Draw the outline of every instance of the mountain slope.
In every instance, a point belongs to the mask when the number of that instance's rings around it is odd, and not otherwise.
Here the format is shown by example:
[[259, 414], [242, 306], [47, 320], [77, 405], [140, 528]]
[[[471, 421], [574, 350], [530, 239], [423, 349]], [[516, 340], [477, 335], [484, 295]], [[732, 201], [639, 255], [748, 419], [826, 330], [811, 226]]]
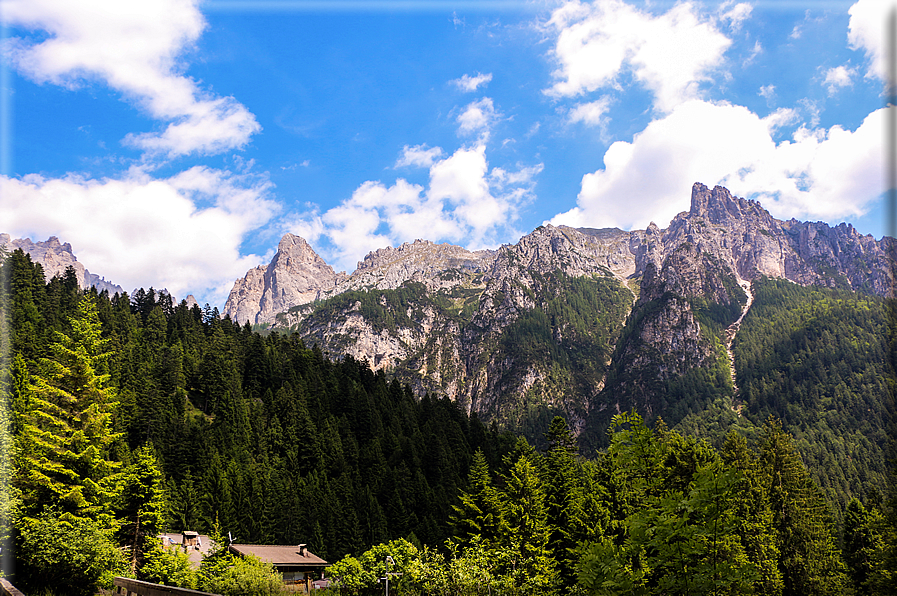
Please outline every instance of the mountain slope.
[[689, 423], [711, 411], [727, 424], [748, 424], [739, 414], [744, 406], [733, 381], [740, 379], [739, 362], [726, 348], [737, 341], [739, 318], [749, 317], [751, 284], [766, 277], [784, 279], [802, 286], [840, 288], [882, 297], [894, 297], [894, 239], [860, 236], [851, 226], [776, 220], [756, 202], [734, 197], [726, 188], [694, 184], [689, 211], [678, 214], [665, 230], [652, 223], [646, 230], [588, 229], [542, 226], [513, 245], [476, 253], [454, 246], [423, 241], [371, 252], [352, 275], [341, 278], [323, 276], [312, 298], [274, 315], [266, 311], [272, 329], [296, 332], [332, 356], [350, 355], [413, 385], [416, 391], [444, 394], [488, 420], [495, 420], [538, 437], [554, 413], [564, 414], [587, 445], [603, 445], [605, 430], [612, 414], [634, 408], [651, 418], [661, 416], [671, 425]]

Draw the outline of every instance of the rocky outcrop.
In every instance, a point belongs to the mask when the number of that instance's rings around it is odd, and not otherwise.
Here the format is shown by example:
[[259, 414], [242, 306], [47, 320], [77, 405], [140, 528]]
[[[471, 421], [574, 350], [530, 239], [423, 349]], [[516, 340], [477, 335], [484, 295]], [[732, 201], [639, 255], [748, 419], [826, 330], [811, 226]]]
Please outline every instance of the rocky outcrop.
[[250, 270], [242, 280], [237, 280], [229, 295], [223, 311], [238, 323], [248, 322], [255, 324], [273, 322], [277, 314], [297, 305], [312, 302], [318, 298], [322, 292], [331, 290], [345, 277], [344, 273], [337, 274], [310, 246], [302, 237], [287, 233], [280, 241], [277, 252], [269, 264]]
[[112, 294], [125, 292], [123, 288], [109, 281], [98, 275], [90, 273], [82, 263], [78, 262], [70, 243], [61, 243], [56, 236], [51, 236], [47, 241], [39, 242], [33, 242], [30, 238], [22, 239], [11, 239], [10, 234], [0, 234], [0, 246], [5, 246], [8, 251], [20, 249], [29, 254], [33, 262], [39, 263], [43, 267], [45, 278], [48, 280], [56, 276], [63, 277], [68, 266], [74, 267], [78, 284], [81, 289], [95, 287], [101, 292], [105, 290]]
[[490, 269], [496, 251], [469, 251], [461, 247], [445, 243], [437, 244], [427, 240], [418, 239], [411, 243], [404, 243], [397, 247], [382, 248], [371, 252], [358, 264], [355, 272], [336, 286], [328, 295], [334, 295], [345, 291], [367, 289], [394, 289], [409, 281], [422, 283], [432, 292], [466, 283], [478, 283], [480, 278]]
[[724, 187], [716, 187], [711, 190], [697, 182], [693, 187], [690, 211], [675, 218], [664, 233], [662, 241], [666, 254], [686, 242], [696, 245], [700, 251], [712, 254], [723, 260], [743, 279], [752, 280], [762, 275], [786, 279], [802, 285], [841, 286], [881, 296], [894, 296], [896, 288], [893, 267], [895, 254], [893, 239], [887, 238], [877, 242], [871, 235], [862, 236], [848, 223], [833, 227], [821, 222], [780, 221], [772, 217], [758, 202], [735, 197]]

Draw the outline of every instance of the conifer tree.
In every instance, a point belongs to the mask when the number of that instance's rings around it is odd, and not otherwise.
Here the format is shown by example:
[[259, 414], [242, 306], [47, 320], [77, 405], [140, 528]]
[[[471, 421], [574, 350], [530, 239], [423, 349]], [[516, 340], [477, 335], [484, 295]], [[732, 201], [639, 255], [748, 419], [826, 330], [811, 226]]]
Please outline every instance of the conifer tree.
[[873, 569], [876, 555], [883, 547], [883, 539], [879, 530], [883, 524], [883, 517], [877, 510], [865, 507], [856, 499], [852, 499], [848, 505], [844, 521], [844, 558], [855, 588], [862, 589]]
[[817, 594], [842, 594], [847, 582], [846, 571], [833, 539], [831, 517], [820, 490], [811, 479], [794, 446], [791, 436], [783, 430], [781, 422], [771, 418], [765, 424], [759, 447], [761, 469], [768, 492], [780, 556], [778, 565], [783, 576], [783, 596], [809, 596]]
[[483, 451], [478, 449], [474, 454], [468, 477], [468, 490], [459, 492], [460, 504], [453, 506], [454, 512], [452, 519], [455, 530], [455, 536], [465, 543], [477, 536], [485, 546], [496, 546], [506, 531], [506, 525], [500, 495], [491, 482], [489, 467]]
[[125, 469], [119, 514], [123, 521], [119, 534], [120, 541], [130, 550], [130, 564], [132, 574], [136, 571], [137, 564], [152, 544], [151, 539], [163, 529], [166, 506], [166, 499], [163, 476], [152, 446], [146, 445], [134, 452], [134, 463]]
[[71, 335], [56, 332], [56, 341], [50, 345], [50, 357], [41, 359], [35, 373], [31, 374], [24, 399], [20, 401], [22, 426], [17, 439], [17, 466], [16, 483], [21, 488], [25, 515], [37, 514], [47, 504], [56, 503], [68, 514], [106, 520], [111, 525], [113, 499], [118, 489], [120, 463], [107, 458], [106, 450], [115, 438], [111, 428], [112, 416], [118, 402], [104, 367], [111, 354], [106, 349], [108, 341], [102, 338], [96, 306], [89, 297], [84, 297], [78, 304], [76, 315], [70, 319]]
[[550, 593], [555, 589], [558, 580], [557, 571], [557, 563], [552, 556], [549, 546], [549, 539], [552, 529], [548, 524], [544, 489], [533, 464], [526, 455], [521, 455], [506, 477], [506, 487], [503, 493], [505, 507], [506, 535], [505, 543], [512, 553], [515, 574], [518, 578], [518, 586], [536, 589], [542, 594]]

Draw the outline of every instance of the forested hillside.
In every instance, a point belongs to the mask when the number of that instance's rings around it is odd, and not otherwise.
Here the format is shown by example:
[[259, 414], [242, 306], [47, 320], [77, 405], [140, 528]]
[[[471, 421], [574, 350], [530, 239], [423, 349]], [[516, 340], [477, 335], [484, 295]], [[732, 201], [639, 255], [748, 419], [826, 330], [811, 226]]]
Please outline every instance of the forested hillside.
[[[380, 541], [402, 536], [428, 544], [441, 544], [450, 534], [448, 518], [478, 448], [496, 464], [513, 439], [498, 435], [445, 399], [417, 398], [406, 388], [352, 359], [328, 360], [315, 348], [307, 348], [296, 336], [270, 335], [266, 338], [219, 317], [216, 310], [173, 304], [169, 296], [140, 290], [135, 296], [80, 293], [73, 275], [45, 281], [40, 268], [18, 250], [3, 265], [13, 294], [5, 297], [13, 331], [12, 395], [15, 413], [13, 430], [23, 448], [16, 484], [22, 490], [23, 512], [35, 519], [50, 511], [97, 519], [96, 512], [121, 516], [117, 495], [123, 489], [117, 474], [135, 462], [138, 449], [148, 445], [165, 482], [157, 489], [166, 496], [161, 528], [229, 531], [237, 540], [252, 543], [307, 543], [312, 551], [331, 561]], [[58, 376], [62, 368], [73, 368], [60, 351], [85, 352], [94, 376], [90, 382], [106, 396], [61, 397], [55, 388], [66, 384], [74, 394], [85, 380]], [[89, 425], [99, 436], [88, 439], [97, 460], [84, 468], [80, 407], [100, 417]], [[51, 411], [57, 420], [47, 421], [44, 411]], [[35, 390], [47, 387], [39, 402]], [[28, 567], [27, 559], [20, 560], [22, 574]]]
[[[710, 438], [712, 443], [629, 413], [614, 415], [602, 451], [579, 455], [576, 438], [561, 417], [554, 418], [538, 445], [482, 423], [448, 399], [417, 394], [361, 361], [308, 348], [296, 334], [260, 335], [209, 308], [189, 307], [151, 289], [131, 296], [79, 290], [72, 271], [48, 281], [28, 256], [18, 250], [3, 259], [0, 313], [6, 320], [2, 366], [8, 421], [0, 420], [0, 439], [11, 445], [10, 500], [0, 503], [14, 549], [14, 580], [25, 589], [90, 594], [117, 573], [229, 593], [216, 573], [242, 564], [220, 556], [196, 572], [152, 548], [160, 531], [189, 529], [250, 543], [303, 544], [335, 565], [329, 570], [344, 592], [361, 594], [375, 586], [387, 553], [398, 562], [396, 589], [403, 594], [783, 594], [893, 594], [897, 568], [897, 535], [888, 478], [885, 396], [892, 387], [886, 356], [892, 348], [880, 336], [890, 320], [884, 300], [763, 280], [755, 284], [755, 303], [734, 347], [742, 417], [726, 406], [689, 413], [679, 426]], [[589, 307], [604, 285], [562, 279], [571, 297], [535, 308], [503, 335], [525, 359], [554, 358], [580, 361], [590, 345], [577, 337], [602, 337], [615, 318], [599, 319]], [[550, 333], [554, 317], [567, 308], [566, 320], [579, 320], [560, 343]], [[598, 366], [608, 356], [602, 352], [576, 366]], [[842, 367], [849, 354], [869, 354]]]
[[758, 425], [771, 416], [778, 417], [793, 436], [804, 461], [840, 519], [851, 498], [878, 500], [890, 484], [889, 461], [893, 459], [895, 410], [894, 333], [895, 315], [893, 301], [850, 291], [801, 286], [785, 281], [765, 278], [754, 283], [754, 302], [733, 344], [739, 401], [744, 407], [744, 415]]

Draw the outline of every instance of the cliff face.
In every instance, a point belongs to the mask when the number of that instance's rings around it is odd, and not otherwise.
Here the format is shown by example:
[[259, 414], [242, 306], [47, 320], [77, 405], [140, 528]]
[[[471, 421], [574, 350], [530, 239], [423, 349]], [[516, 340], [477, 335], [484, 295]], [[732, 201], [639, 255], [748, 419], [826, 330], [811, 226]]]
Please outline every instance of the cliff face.
[[70, 243], [61, 243], [56, 236], [51, 236], [47, 241], [39, 242], [34, 242], [30, 239], [11, 239], [10, 234], [0, 234], [0, 246], [5, 246], [10, 252], [18, 248], [29, 254], [33, 262], [41, 264], [47, 281], [55, 276], [63, 277], [67, 267], [72, 266], [75, 270], [79, 287], [83, 289], [95, 286], [99, 292], [106, 290], [111, 294], [124, 292], [123, 288], [109, 281], [98, 275], [90, 273], [83, 264], [77, 261]]
[[346, 274], [335, 274], [332, 268], [318, 256], [305, 240], [298, 236], [286, 234], [279, 243], [277, 252], [268, 267], [259, 266], [249, 271], [243, 279], [236, 281], [225, 304], [224, 313], [238, 323], [271, 323], [276, 314], [296, 305], [311, 302], [317, 299], [323, 291], [332, 289]]
[[894, 241], [859, 235], [851, 226], [776, 220], [756, 202], [733, 197], [727, 189], [693, 185], [690, 211], [678, 214], [665, 230], [652, 223], [646, 230], [585, 229], [545, 226], [498, 250], [473, 252], [454, 246], [421, 241], [371, 252], [351, 276], [335, 275], [301, 238], [286, 236], [271, 264], [249, 272], [234, 288], [225, 311], [239, 321], [272, 322], [272, 327], [295, 331], [336, 358], [346, 353], [411, 384], [417, 390], [447, 395], [487, 419], [537, 427], [555, 413], [564, 413], [577, 431], [601, 428], [615, 412], [635, 407], [650, 415], [662, 415], [671, 423], [682, 416], [674, 401], [698, 385], [697, 405], [722, 398], [737, 407], [731, 359], [727, 349], [750, 302], [751, 281], [763, 276], [784, 278], [798, 284], [848, 288], [881, 296], [894, 296]]

